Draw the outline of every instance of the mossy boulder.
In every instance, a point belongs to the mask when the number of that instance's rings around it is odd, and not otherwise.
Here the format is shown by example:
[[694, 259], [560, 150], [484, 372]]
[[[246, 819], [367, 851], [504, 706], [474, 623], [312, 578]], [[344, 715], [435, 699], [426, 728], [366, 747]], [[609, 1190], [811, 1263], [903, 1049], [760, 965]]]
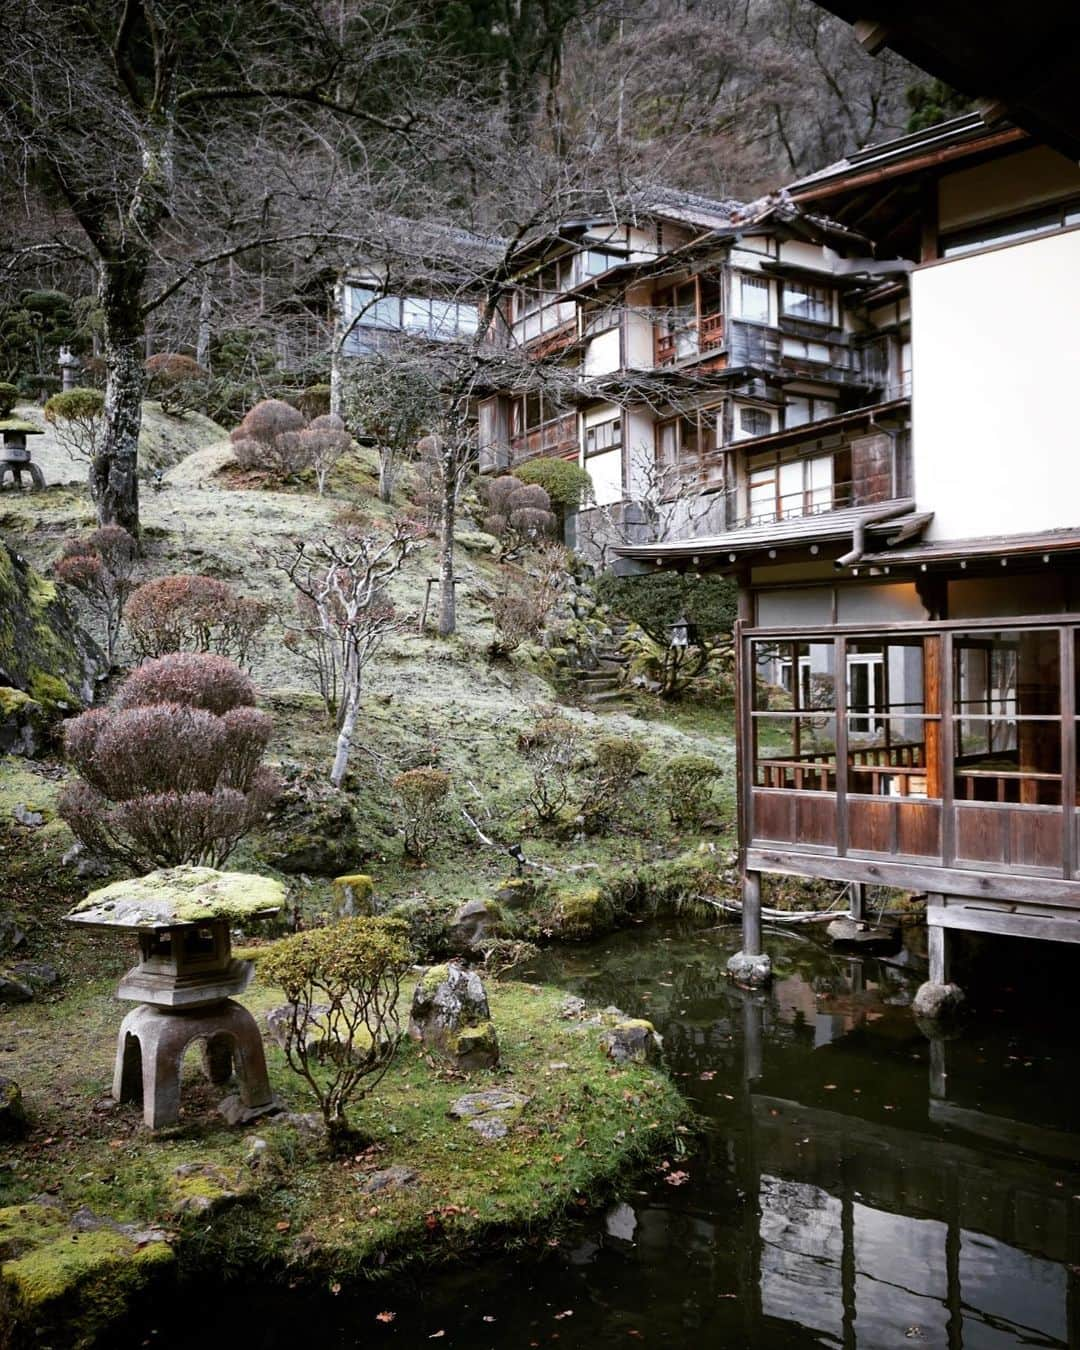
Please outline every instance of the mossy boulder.
[[660, 1059], [662, 1040], [652, 1023], [644, 1019], [627, 1018], [616, 1022], [603, 1032], [600, 1038], [600, 1046], [604, 1054], [617, 1064], [635, 1063], [650, 1064], [658, 1063]]
[[107, 663], [99, 647], [78, 625], [76, 609], [55, 583], [41, 576], [7, 546], [0, 543], [0, 684], [29, 694], [50, 716], [75, 712], [92, 699], [96, 680], [107, 672]]
[[173, 1273], [174, 1255], [168, 1244], [145, 1233], [127, 1233], [119, 1225], [73, 1226], [60, 1210], [47, 1205], [32, 1203], [0, 1210], [0, 1343], [14, 1350], [29, 1346], [54, 1345], [80, 1350], [99, 1342], [100, 1337], [131, 1314], [134, 1305]]
[[10, 686], [0, 686], [0, 753], [21, 755], [32, 758], [38, 755], [49, 738], [49, 718], [43, 705], [24, 691]]
[[224, 1167], [213, 1163], [196, 1161], [182, 1164], [175, 1169], [167, 1183], [170, 1208], [180, 1217], [204, 1217], [217, 1212], [241, 1200], [250, 1189], [250, 1183], [237, 1168]]
[[260, 851], [278, 871], [331, 878], [356, 874], [358, 864], [376, 852], [385, 839], [380, 840], [371, 814], [364, 811], [350, 793], [334, 789], [328, 784], [305, 776], [288, 784], [275, 803], [273, 822], [259, 836]]
[[374, 900], [374, 884], [371, 877], [364, 874], [357, 873], [344, 875], [334, 878], [331, 888], [334, 918], [346, 918], [360, 916], [370, 916], [375, 913]]
[[498, 1040], [491, 1018], [486, 990], [478, 974], [452, 962], [430, 968], [421, 977], [415, 989], [410, 1011], [408, 1034], [430, 1052], [448, 1059], [460, 1068], [468, 1070], [495, 1067], [499, 1058]]

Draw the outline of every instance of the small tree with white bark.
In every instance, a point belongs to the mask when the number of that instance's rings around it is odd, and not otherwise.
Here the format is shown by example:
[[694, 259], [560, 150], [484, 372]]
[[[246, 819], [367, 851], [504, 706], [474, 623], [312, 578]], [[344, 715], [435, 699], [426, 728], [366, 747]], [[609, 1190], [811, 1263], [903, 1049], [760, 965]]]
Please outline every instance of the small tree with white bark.
[[337, 694], [337, 741], [329, 781], [340, 788], [345, 776], [359, 712], [363, 672], [387, 635], [402, 627], [406, 619], [395, 609], [389, 594], [389, 584], [410, 554], [423, 545], [411, 523], [396, 521], [385, 531], [372, 526], [352, 528], [342, 537], [316, 540], [298, 539], [290, 556], [277, 560], [301, 598], [308, 640], [318, 648], [321, 661], [333, 664], [332, 682]]

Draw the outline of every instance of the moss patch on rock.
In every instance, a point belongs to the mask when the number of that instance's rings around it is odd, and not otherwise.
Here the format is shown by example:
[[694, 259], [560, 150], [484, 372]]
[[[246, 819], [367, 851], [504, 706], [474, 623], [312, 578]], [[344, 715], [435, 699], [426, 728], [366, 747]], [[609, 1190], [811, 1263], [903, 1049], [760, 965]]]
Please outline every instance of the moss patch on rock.
[[140, 877], [115, 882], [91, 892], [71, 912], [71, 921], [96, 925], [158, 930], [176, 924], [222, 919], [238, 922], [277, 913], [285, 902], [285, 889], [282, 883], [270, 877], [240, 872], [221, 872], [211, 868], [187, 865], [157, 870]]
[[134, 1300], [167, 1273], [175, 1261], [171, 1248], [162, 1241], [143, 1241], [106, 1225], [86, 1232], [73, 1229], [61, 1212], [49, 1206], [34, 1203], [0, 1209], [0, 1341], [14, 1350], [21, 1346], [52, 1344], [78, 1349], [100, 1343], [104, 1332], [130, 1314]]
[[57, 586], [37, 572], [4, 544], [0, 544], [0, 683], [26, 691], [37, 701], [56, 713], [75, 711], [92, 696], [94, 681], [106, 669], [103, 654], [78, 625], [75, 609], [59, 592]]

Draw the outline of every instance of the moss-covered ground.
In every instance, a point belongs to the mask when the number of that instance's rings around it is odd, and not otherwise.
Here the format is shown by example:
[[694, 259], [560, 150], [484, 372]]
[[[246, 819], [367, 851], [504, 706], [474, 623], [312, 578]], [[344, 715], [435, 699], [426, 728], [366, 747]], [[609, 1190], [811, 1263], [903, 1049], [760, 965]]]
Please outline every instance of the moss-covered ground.
[[[181, 1124], [151, 1137], [136, 1106], [117, 1106], [107, 1097], [119, 1009], [105, 981], [73, 989], [60, 1005], [32, 1006], [4, 1026], [0, 1071], [20, 1080], [34, 1128], [27, 1141], [9, 1146], [0, 1175], [0, 1211], [12, 1233], [0, 1235], [0, 1260], [8, 1260], [8, 1299], [32, 1325], [38, 1301], [63, 1296], [82, 1307], [68, 1279], [85, 1279], [85, 1265], [70, 1267], [70, 1243], [38, 1252], [31, 1270], [16, 1259], [29, 1248], [18, 1224], [32, 1229], [41, 1219], [34, 1200], [43, 1195], [68, 1216], [85, 1205], [99, 1218], [165, 1230], [182, 1281], [203, 1274], [263, 1277], [288, 1265], [291, 1278], [334, 1281], [391, 1270], [413, 1260], [440, 1260], [478, 1244], [516, 1242], [551, 1233], [561, 1217], [599, 1199], [628, 1168], [658, 1150], [669, 1148], [685, 1114], [684, 1104], [662, 1071], [640, 1065], [615, 1065], [601, 1054], [597, 1025], [560, 1016], [563, 994], [545, 986], [503, 982], [488, 989], [502, 1054], [499, 1069], [465, 1074], [441, 1065], [407, 1039], [377, 1090], [349, 1115], [366, 1144], [350, 1157], [329, 1158], [320, 1137], [282, 1119], [265, 1118], [244, 1129], [230, 1128], [213, 1110], [222, 1090], [202, 1079], [194, 1050], [186, 1063]], [[491, 1087], [513, 1090], [530, 1099], [503, 1139], [486, 1141], [447, 1111], [460, 1095]], [[290, 1071], [274, 1041], [266, 1042], [273, 1089], [292, 1112], [310, 1112], [316, 1105], [306, 1085]], [[260, 1017], [283, 998], [280, 991], [256, 982], [243, 1000]], [[401, 1166], [412, 1174], [405, 1184], [365, 1191], [372, 1174]], [[116, 1242], [93, 1235], [110, 1249], [101, 1258], [114, 1263]], [[127, 1280], [131, 1272], [117, 1260], [117, 1278]]]

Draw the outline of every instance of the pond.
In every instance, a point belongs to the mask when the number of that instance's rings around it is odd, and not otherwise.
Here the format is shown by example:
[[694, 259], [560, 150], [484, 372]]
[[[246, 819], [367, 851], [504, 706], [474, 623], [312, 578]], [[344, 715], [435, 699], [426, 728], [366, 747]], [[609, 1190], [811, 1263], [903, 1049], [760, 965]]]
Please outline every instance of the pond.
[[840, 956], [807, 929], [769, 936], [778, 975], [767, 995], [740, 992], [721, 974], [737, 944], [736, 930], [647, 923], [598, 943], [547, 955], [529, 972], [599, 1003], [650, 1017], [664, 1034], [667, 1063], [702, 1116], [703, 1133], [686, 1152], [629, 1185], [605, 1213], [590, 1215], [553, 1247], [540, 1239], [513, 1256], [483, 1257], [462, 1271], [433, 1270], [333, 1298], [290, 1293], [286, 1282], [213, 1296], [214, 1314], [190, 1340], [159, 1329], [144, 1344], [191, 1350], [241, 1343], [254, 1350], [318, 1343], [321, 1349], [434, 1343], [463, 1350], [509, 1347], [700, 1346], [768, 1350], [820, 1346], [871, 1350], [906, 1345], [972, 1350], [1080, 1345], [1080, 1136], [1075, 1131], [1080, 1061], [1072, 1035], [1077, 994], [1055, 992], [1054, 957], [1034, 942], [1022, 949], [1028, 972], [988, 972], [981, 986], [996, 991], [953, 1040], [930, 1043], [917, 1030], [908, 1005], [920, 978], [919, 961], [906, 950], [887, 960]]

